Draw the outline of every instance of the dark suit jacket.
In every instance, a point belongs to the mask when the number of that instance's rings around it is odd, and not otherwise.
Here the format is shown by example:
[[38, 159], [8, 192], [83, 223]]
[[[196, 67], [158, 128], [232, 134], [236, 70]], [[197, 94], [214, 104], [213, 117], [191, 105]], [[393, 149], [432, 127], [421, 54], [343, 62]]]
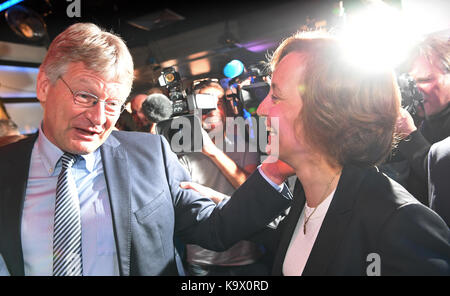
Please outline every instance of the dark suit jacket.
[[437, 114], [429, 115], [427, 120], [424, 120], [420, 125], [419, 129], [408, 136], [406, 140], [400, 141], [398, 148], [401, 154], [406, 157], [411, 168], [406, 187], [410, 193], [425, 205], [429, 205], [429, 201], [430, 197], [428, 195], [427, 177], [428, 173], [427, 166], [428, 155], [431, 145], [444, 139], [450, 136], [450, 103], [448, 106]]
[[433, 145], [430, 150], [428, 163], [429, 183], [429, 189], [430, 207], [438, 213], [442, 217], [450, 228], [450, 137]]
[[[176, 156], [172, 153], [168, 144], [162, 137], [143, 133], [125, 132], [113, 132], [101, 147], [102, 161], [110, 200], [119, 266], [121, 275], [177, 275], [181, 270], [179, 257], [174, 246], [174, 235], [186, 243], [195, 243], [209, 249], [223, 251], [236, 242], [245, 238], [263, 227], [289, 205], [290, 200], [289, 196], [283, 197], [264, 180], [258, 172], [252, 175], [247, 182], [238, 190], [229, 202], [220, 204], [216, 207], [214, 203], [191, 190], [184, 190], [179, 187], [179, 182], [191, 179], [179, 163]], [[21, 241], [21, 221], [30, 163], [31, 151], [37, 135], [33, 135], [22, 141], [0, 148], [0, 250], [11, 275], [24, 275], [24, 266]]]
[[[378, 172], [376, 168], [362, 169], [351, 166], [345, 166], [337, 188], [305, 267], [302, 275], [367, 275], [367, 269], [373, 271], [369, 265], [374, 262], [368, 255], [372, 253], [378, 254], [380, 259], [381, 275], [450, 274], [450, 233], [446, 224], [435, 212], [424, 206], [414, 198], [399, 184]], [[305, 196], [301, 186], [296, 186], [293, 203], [288, 215], [275, 230], [268, 229], [257, 237], [274, 253], [273, 274], [281, 275], [285, 256], [294, 231], [305, 203]]]

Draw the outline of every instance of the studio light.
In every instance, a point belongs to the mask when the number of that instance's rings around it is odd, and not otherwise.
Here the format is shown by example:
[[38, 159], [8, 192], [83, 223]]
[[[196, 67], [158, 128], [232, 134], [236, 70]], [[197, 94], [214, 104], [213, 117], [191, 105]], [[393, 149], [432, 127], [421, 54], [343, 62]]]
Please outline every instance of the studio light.
[[47, 36], [47, 32], [46, 25], [44, 21], [39, 14], [28, 8], [18, 5], [11, 7], [5, 12], [5, 17], [9, 26], [16, 34], [25, 39], [31, 41], [38, 41], [42, 39]]
[[409, 50], [415, 43], [419, 39], [416, 33], [408, 27], [408, 23], [401, 11], [382, 3], [375, 5], [370, 5], [365, 9], [358, 12], [348, 18], [343, 30], [340, 35], [343, 41], [344, 53], [350, 61], [364, 70], [375, 71], [395, 67], [404, 60], [407, 55]]

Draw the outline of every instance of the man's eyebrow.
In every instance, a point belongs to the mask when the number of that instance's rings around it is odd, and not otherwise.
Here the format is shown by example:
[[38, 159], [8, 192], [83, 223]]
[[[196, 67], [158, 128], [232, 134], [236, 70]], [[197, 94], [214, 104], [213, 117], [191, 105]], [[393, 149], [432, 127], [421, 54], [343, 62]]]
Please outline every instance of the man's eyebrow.
[[[82, 83], [84, 88], [87, 88], [83, 90], [86, 91], [96, 96], [99, 96], [98, 89], [98, 84], [94, 81], [90, 79], [87, 79], [83, 77], [82, 77], [77, 80], [78, 83]], [[114, 92], [113, 94], [114, 95], [107, 98], [109, 99], [116, 100], [120, 100], [118, 96], [119, 96], [119, 94]]]
[[92, 80], [87, 79], [82, 77], [82, 78], [77, 79], [76, 82], [79, 84], [81, 84], [88, 89], [84, 90], [86, 91], [94, 91], [96, 90], [95, 85], [96, 84], [92, 82]]
[[432, 79], [434, 77], [432, 73], [426, 73], [428, 74], [418, 76], [415, 80], [417, 81], [428, 80]]
[[91, 84], [91, 80], [87, 79], [82, 77], [83, 78], [81, 78], [77, 81], [81, 82]]

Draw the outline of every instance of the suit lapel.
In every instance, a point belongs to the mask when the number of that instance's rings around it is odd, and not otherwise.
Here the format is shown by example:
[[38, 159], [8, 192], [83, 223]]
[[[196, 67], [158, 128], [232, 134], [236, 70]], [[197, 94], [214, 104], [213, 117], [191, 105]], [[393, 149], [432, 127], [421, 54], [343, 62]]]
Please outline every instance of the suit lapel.
[[130, 275], [130, 260], [131, 238], [131, 212], [130, 197], [131, 193], [130, 174], [128, 168], [128, 158], [127, 153], [116, 138], [111, 134], [106, 141], [101, 147], [102, 160], [112, 213], [117, 253], [118, 253], [120, 275]]
[[1, 214], [2, 219], [0, 232], [4, 235], [2, 239], [2, 247], [3, 256], [11, 275], [24, 276], [24, 263], [21, 239], [21, 221], [29, 171], [31, 155], [34, 143], [38, 134], [34, 134], [17, 143], [11, 144], [12, 152], [8, 157], [8, 165], [3, 169], [2, 182], [2, 188], [0, 188]]
[[357, 192], [364, 177], [361, 170], [355, 167], [344, 167], [337, 189], [334, 196], [321, 227], [305, 267], [302, 275], [326, 275], [330, 264], [335, 256], [334, 255], [338, 248], [348, 224], [351, 220], [354, 203], [357, 197]]

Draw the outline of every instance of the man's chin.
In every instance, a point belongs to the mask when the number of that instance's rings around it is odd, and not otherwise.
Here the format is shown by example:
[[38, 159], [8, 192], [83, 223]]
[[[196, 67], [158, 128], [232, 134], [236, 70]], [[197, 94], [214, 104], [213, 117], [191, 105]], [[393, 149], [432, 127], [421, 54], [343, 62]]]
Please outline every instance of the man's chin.
[[68, 145], [66, 152], [68, 152], [79, 155], [84, 155], [89, 154], [93, 152], [98, 149], [98, 148], [102, 143], [97, 142], [99, 141], [91, 142], [81, 141], [79, 142], [71, 143], [71, 145]]

